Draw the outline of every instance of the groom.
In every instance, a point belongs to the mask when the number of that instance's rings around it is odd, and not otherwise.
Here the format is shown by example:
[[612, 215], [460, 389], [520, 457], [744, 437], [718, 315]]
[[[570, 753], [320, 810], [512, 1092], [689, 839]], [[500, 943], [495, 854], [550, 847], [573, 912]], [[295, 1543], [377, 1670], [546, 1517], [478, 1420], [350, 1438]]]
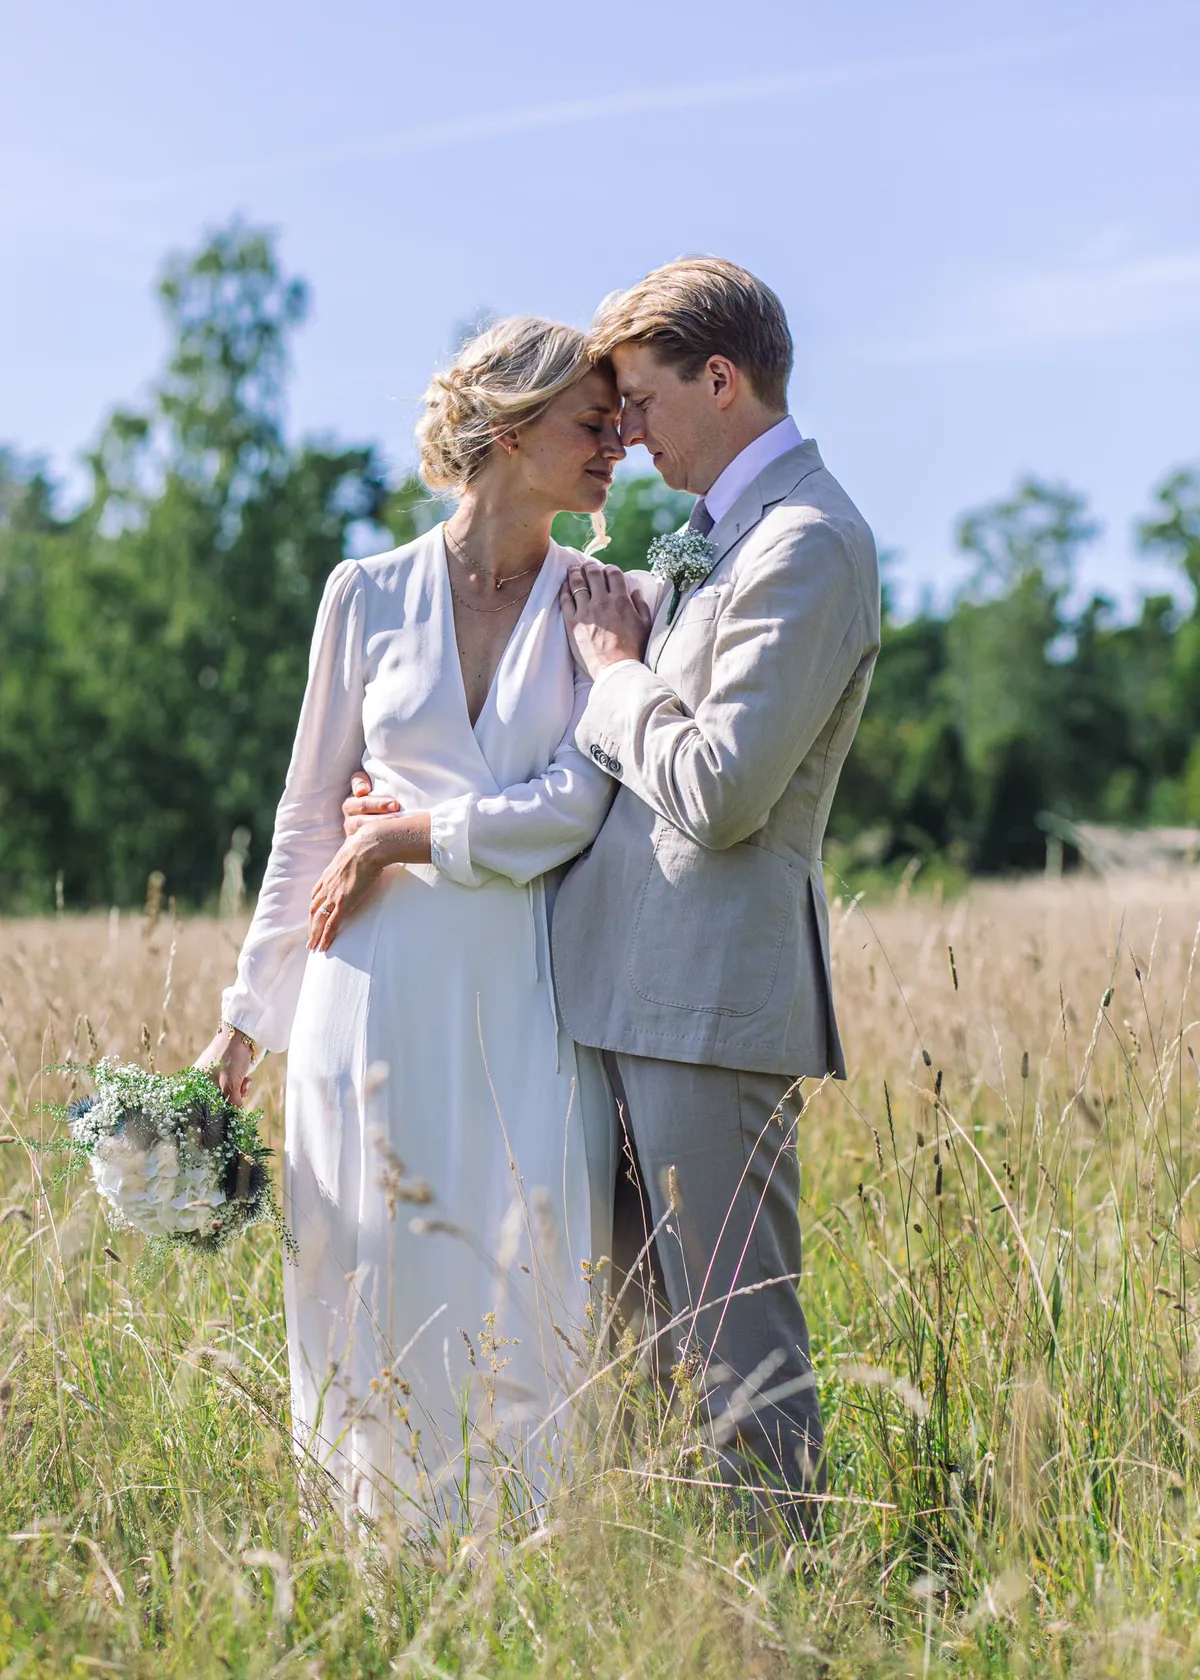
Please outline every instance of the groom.
[[577, 657], [594, 682], [575, 740], [620, 786], [605, 827], [562, 884], [552, 924], [554, 971], [564, 1026], [578, 1042], [598, 1049], [619, 1104], [642, 1205], [614, 1236], [614, 1259], [629, 1266], [650, 1230], [671, 1315], [670, 1339], [698, 1380], [736, 1474], [777, 1483], [786, 1500], [824, 1487], [823, 1435], [797, 1281], [802, 1268], [796, 1131], [800, 1077], [845, 1074], [832, 1000], [821, 846], [834, 792], [862, 711], [881, 633], [878, 570], [871, 530], [786, 412], [793, 343], [779, 299], [760, 280], [729, 262], [704, 258], [673, 262], [605, 303], [593, 329], [593, 357], [612, 361], [623, 400], [622, 442], [645, 446], [668, 486], [698, 496], [689, 523], [709, 571], [697, 585], [664, 591], [645, 646], [645, 620], [618, 570], [589, 562], [570, 571], [562, 605]]

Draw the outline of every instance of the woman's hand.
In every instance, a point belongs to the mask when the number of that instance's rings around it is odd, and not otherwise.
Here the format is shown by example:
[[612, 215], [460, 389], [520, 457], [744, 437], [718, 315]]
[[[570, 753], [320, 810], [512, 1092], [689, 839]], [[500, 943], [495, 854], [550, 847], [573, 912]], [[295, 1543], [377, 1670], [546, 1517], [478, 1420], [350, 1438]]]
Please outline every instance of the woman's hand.
[[226, 1099], [239, 1108], [244, 1105], [250, 1091], [252, 1054], [244, 1040], [223, 1025], [194, 1064], [197, 1069], [209, 1071]]
[[641, 661], [647, 645], [653, 615], [640, 590], [631, 590], [619, 568], [585, 560], [582, 564], [572, 563], [560, 593], [560, 606], [574, 658], [593, 681], [607, 665], [627, 660]]
[[367, 901], [377, 884], [383, 867], [377, 848], [371, 847], [371, 824], [364, 823], [341, 847], [314, 886], [310, 902], [310, 921], [307, 947], [309, 951], [326, 951], [346, 921]]
[[310, 902], [309, 951], [327, 951], [345, 922], [362, 907], [374, 891], [383, 870], [392, 864], [429, 863], [431, 827], [428, 813], [402, 813], [392, 817], [374, 817], [361, 820], [352, 835], [346, 839], [314, 887]]

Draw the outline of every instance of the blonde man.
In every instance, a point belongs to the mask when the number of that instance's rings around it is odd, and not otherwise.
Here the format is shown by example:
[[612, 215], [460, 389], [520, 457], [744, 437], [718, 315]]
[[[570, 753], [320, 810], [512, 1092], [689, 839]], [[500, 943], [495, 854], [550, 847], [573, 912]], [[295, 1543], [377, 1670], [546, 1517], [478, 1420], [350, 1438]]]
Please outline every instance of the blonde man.
[[821, 848], [832, 799], [861, 714], [879, 642], [880, 610], [876, 549], [867, 524], [786, 412], [793, 345], [780, 301], [759, 279], [726, 261], [692, 258], [667, 265], [603, 306], [592, 331], [592, 354], [614, 365], [623, 402], [622, 443], [644, 445], [668, 485], [698, 496], [689, 524], [705, 575], [662, 592], [647, 643], [643, 609], [614, 568], [582, 561], [570, 569], [561, 598], [576, 657], [594, 684], [575, 741], [620, 787], [593, 849], [571, 868], [558, 899], [553, 926], [554, 973], [564, 1023], [578, 1042], [601, 1051], [636, 1166], [638, 1204], [619, 1183], [615, 1258], [629, 1265], [651, 1229], [670, 1314], [670, 1339], [704, 1374], [704, 1388], [727, 1465], [748, 1484], [775, 1483], [789, 1512], [803, 1524], [806, 1497], [824, 1486], [822, 1427], [797, 1281], [802, 1266], [795, 1139], [800, 1078], [845, 1074], [832, 1000]]

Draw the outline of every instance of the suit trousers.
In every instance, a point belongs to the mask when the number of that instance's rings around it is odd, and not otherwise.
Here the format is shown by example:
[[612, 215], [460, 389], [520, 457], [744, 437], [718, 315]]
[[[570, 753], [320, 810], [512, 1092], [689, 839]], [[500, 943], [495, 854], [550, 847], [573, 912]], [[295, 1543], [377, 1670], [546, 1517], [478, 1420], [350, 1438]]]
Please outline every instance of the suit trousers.
[[629, 1274], [656, 1225], [649, 1267], [670, 1311], [661, 1336], [660, 1363], [694, 1372], [723, 1462], [743, 1482], [776, 1486], [785, 1496], [824, 1488], [823, 1430], [810, 1359], [808, 1330], [797, 1290], [802, 1265], [796, 1128], [801, 1106], [797, 1083], [779, 1075], [673, 1062], [606, 1050], [602, 1057], [623, 1130], [614, 1208], [613, 1261], [618, 1278]]

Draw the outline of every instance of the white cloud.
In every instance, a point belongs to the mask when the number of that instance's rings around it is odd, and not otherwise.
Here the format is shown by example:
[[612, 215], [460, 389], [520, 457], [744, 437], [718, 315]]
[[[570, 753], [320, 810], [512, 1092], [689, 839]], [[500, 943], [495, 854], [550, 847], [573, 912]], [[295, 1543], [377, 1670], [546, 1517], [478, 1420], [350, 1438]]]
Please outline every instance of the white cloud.
[[216, 186], [233, 190], [251, 181], [283, 177], [312, 169], [377, 159], [426, 154], [473, 141], [593, 122], [609, 123], [624, 115], [695, 111], [916, 80], [958, 77], [977, 71], [1049, 59], [1095, 40], [1095, 31], [1072, 30], [994, 42], [966, 48], [908, 54], [763, 76], [629, 90], [592, 97], [502, 110], [342, 142], [296, 149], [268, 157], [240, 160], [171, 177], [101, 182], [74, 194], [54, 192], [50, 185], [23, 205], [10, 203], [1, 224], [6, 231], [28, 219], [40, 223], [99, 206], [152, 201], [188, 190]]
[[872, 360], [908, 364], [989, 359], [1023, 352], [1160, 332], [1200, 322], [1200, 249], [1131, 253], [1124, 233], [1099, 234], [1073, 261], [1059, 268], [1015, 273], [976, 287], [947, 306], [936, 329], [873, 348], [868, 354]]

